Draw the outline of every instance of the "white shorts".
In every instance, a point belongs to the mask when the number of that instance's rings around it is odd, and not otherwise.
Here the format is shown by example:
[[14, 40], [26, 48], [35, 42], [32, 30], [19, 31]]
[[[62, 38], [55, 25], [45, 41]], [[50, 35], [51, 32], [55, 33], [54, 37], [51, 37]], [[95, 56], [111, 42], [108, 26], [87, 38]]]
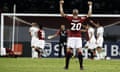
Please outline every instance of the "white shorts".
[[88, 44], [88, 48], [91, 49], [95, 49], [96, 47], [96, 39], [95, 38], [91, 38]]
[[34, 47], [32, 46], [37, 47], [38, 41], [39, 39], [35, 37], [32, 37], [31, 43], [31, 47]]
[[67, 44], [67, 48], [82, 48], [82, 39], [79, 37], [68, 37]]
[[104, 41], [102, 37], [100, 38], [98, 38], [96, 42], [97, 42], [97, 47], [102, 47], [103, 45], [103, 41]]
[[45, 40], [38, 40], [37, 45], [38, 48], [44, 49], [45, 45]]

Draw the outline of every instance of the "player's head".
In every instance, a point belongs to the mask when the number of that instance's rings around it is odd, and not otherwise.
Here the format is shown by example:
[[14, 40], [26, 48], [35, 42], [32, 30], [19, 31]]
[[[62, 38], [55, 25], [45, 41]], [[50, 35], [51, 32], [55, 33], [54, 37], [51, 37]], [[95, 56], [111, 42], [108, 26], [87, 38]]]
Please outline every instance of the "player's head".
[[37, 26], [38, 24], [36, 22], [32, 22], [32, 26]]
[[94, 27], [94, 25], [92, 24], [87, 24], [88, 28], [92, 27], [93, 29]]
[[65, 30], [65, 25], [62, 24], [60, 28], [62, 29], [60, 30]]
[[97, 25], [100, 25], [100, 22], [97, 22]]
[[79, 13], [78, 9], [73, 9], [73, 16], [77, 16]]
[[42, 29], [43, 27], [43, 25], [41, 24], [39, 24], [39, 28]]
[[85, 27], [87, 30], [89, 28], [89, 24], [86, 24]]
[[97, 25], [97, 27], [103, 26], [102, 25], [98, 20]]

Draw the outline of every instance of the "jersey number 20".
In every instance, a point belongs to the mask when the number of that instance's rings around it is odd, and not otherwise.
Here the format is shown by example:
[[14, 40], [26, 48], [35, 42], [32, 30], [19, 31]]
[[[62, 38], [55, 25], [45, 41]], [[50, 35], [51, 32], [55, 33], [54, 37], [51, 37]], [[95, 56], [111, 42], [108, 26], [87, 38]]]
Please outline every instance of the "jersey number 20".
[[77, 31], [81, 29], [81, 23], [76, 23], [78, 24], [72, 23], [70, 24], [72, 25], [71, 30], [75, 31], [73, 30], [77, 30]]

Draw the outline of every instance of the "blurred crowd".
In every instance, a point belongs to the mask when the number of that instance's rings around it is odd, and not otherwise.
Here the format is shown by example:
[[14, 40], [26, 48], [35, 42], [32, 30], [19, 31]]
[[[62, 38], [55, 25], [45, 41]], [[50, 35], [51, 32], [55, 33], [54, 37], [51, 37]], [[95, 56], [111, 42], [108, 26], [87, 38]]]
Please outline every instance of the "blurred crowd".
[[[16, 11], [18, 13], [59, 13], [59, 0], [0, 0], [0, 12], [4, 12], [11, 13], [13, 12], [13, 8], [14, 4], [16, 4], [16, 8], [17, 6]], [[119, 14], [120, 12], [120, 8], [119, 6], [120, 0], [90, 0], [93, 1], [93, 13], [96, 14]], [[65, 1], [64, 8], [65, 12], [68, 13], [72, 13], [72, 9], [76, 8], [79, 9], [80, 13], [84, 14], [87, 13], [88, 9], [87, 2], [89, 0], [63, 0]]]

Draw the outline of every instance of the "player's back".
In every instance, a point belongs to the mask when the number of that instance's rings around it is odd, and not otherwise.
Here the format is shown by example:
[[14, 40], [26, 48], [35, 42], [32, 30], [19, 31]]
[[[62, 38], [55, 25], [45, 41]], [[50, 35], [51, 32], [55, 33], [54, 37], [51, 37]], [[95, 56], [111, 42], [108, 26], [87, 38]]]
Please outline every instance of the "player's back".
[[95, 38], [95, 33], [93, 32], [95, 32], [94, 28], [90, 27], [88, 29], [88, 34], [89, 38]]
[[103, 26], [101, 26], [97, 28], [97, 36], [99, 33], [99, 37], [103, 37], [104, 30]]
[[81, 31], [81, 27], [82, 23], [86, 20], [86, 17], [80, 17], [74, 18], [71, 16], [66, 16], [67, 19], [70, 23], [68, 34], [69, 37], [81, 37], [81, 32], [80, 29]]
[[31, 35], [31, 37], [36, 37], [37, 39], [38, 35], [37, 33], [39, 30], [39, 28], [35, 27], [30, 27], [29, 31]]

